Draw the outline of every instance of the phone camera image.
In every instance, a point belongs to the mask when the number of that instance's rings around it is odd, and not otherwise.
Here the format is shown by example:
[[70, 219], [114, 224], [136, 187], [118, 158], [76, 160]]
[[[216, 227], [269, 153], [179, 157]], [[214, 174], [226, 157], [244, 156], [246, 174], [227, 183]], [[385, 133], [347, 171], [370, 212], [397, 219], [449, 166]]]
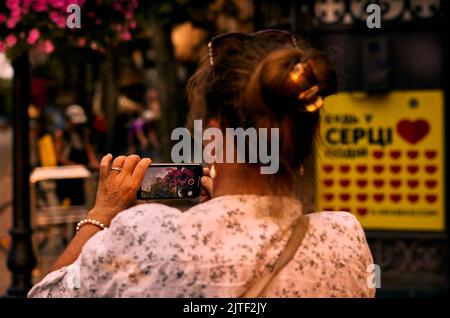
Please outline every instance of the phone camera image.
[[146, 173], [140, 190], [139, 197], [141, 199], [170, 199], [193, 198], [199, 195], [199, 179], [201, 176], [201, 167], [197, 166], [150, 166]]

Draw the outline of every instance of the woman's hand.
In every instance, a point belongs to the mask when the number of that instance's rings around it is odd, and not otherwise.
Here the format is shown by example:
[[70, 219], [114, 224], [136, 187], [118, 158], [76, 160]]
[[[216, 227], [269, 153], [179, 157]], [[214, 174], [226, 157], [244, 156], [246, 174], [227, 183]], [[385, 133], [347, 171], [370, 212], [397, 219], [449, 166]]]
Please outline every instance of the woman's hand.
[[201, 179], [201, 186], [200, 199], [200, 203], [202, 203], [211, 199], [213, 192], [213, 180], [210, 176], [209, 172], [209, 168], [203, 168], [203, 176]]
[[147, 169], [151, 163], [151, 159], [147, 158], [141, 160], [139, 156], [135, 155], [125, 156], [120, 156], [115, 159], [112, 164], [112, 169], [109, 168], [113, 155], [109, 154], [102, 158], [100, 163], [99, 178], [99, 182], [95, 205], [93, 209], [89, 212], [88, 217], [99, 221], [108, 226], [113, 218], [120, 212], [133, 206], [136, 204], [136, 193], [141, 184]]
[[[144, 177], [146, 171], [151, 162], [150, 158], [140, 159], [138, 155], [124, 156], [120, 156], [115, 159], [112, 165], [113, 168], [121, 168], [118, 170], [110, 170], [109, 167], [113, 155], [109, 154], [102, 158], [100, 165], [99, 178], [99, 183], [95, 206], [89, 213], [87, 217], [98, 221], [109, 227], [112, 219], [120, 212], [134, 205], [136, 201], [136, 193]], [[50, 269], [54, 271], [71, 264], [78, 258], [85, 243], [93, 236], [99, 232], [99, 228], [95, 226], [83, 226], [64, 251]]]

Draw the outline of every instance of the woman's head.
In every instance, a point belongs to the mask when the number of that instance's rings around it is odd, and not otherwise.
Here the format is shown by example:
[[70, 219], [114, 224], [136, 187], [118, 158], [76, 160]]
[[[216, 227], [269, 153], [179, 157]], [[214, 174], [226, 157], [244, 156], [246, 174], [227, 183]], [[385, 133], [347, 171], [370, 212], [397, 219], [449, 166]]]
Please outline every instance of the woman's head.
[[319, 121], [319, 111], [311, 111], [321, 106], [321, 99], [336, 91], [336, 75], [330, 63], [323, 54], [302, 44], [296, 44], [289, 33], [281, 31], [266, 31], [255, 35], [233, 34], [221, 36], [209, 43], [210, 56], [201, 61], [198, 69], [188, 82], [188, 94], [191, 110], [190, 119], [216, 120], [222, 130], [240, 127], [244, 129], [251, 128], [279, 128], [280, 162], [280, 173], [290, 172], [299, 168], [312, 150]]

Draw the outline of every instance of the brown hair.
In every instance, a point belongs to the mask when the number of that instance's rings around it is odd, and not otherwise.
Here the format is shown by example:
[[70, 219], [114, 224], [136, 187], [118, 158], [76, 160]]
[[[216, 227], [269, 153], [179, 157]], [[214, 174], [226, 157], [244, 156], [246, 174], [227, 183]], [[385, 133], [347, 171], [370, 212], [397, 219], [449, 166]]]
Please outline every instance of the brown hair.
[[[191, 111], [188, 119], [219, 119], [222, 129], [241, 127], [269, 128], [278, 127], [280, 132], [280, 173], [298, 170], [306, 158], [312, 151], [320, 117], [319, 111], [313, 112], [305, 111], [305, 102], [299, 99], [299, 95], [308, 88], [317, 84], [319, 91], [319, 96], [324, 97], [335, 92], [337, 84], [336, 75], [330, 63], [325, 55], [309, 47], [304, 42], [295, 47], [256, 38], [250, 40], [232, 43], [222, 52], [216, 52], [213, 68], [206, 57], [202, 60], [196, 72], [190, 79], [187, 86], [187, 93]], [[293, 81], [290, 75], [292, 70], [299, 63], [304, 66], [304, 76], [298, 81]]]

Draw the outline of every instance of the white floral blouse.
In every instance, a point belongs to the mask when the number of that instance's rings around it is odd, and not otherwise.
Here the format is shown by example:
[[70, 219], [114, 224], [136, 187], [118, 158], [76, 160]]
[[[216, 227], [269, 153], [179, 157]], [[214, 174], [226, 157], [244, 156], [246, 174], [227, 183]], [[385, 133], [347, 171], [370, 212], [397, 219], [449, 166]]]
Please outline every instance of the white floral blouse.
[[[150, 204], [138, 205], [115, 216], [109, 229], [99, 232], [86, 243], [76, 262], [49, 274], [29, 292], [29, 297], [239, 297], [273, 267], [289, 238], [295, 221], [302, 213], [301, 203], [293, 198], [250, 195], [229, 195], [215, 198], [191, 208], [185, 212], [160, 204]], [[302, 244], [294, 257], [269, 284], [262, 296], [267, 297], [373, 297], [375, 292], [368, 283], [369, 275], [367, 268], [373, 261], [362, 227], [352, 214], [345, 212], [316, 212], [305, 216], [309, 219], [308, 229]]]

